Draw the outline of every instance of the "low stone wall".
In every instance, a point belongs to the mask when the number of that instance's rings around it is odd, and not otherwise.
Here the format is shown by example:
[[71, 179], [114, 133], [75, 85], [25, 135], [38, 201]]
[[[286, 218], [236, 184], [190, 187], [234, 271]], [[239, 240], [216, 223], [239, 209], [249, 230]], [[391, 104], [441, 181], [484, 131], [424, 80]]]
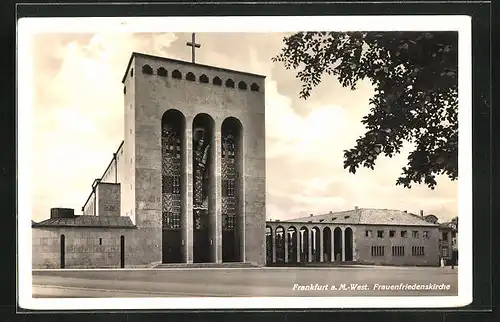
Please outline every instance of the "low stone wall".
[[32, 228], [32, 268], [36, 269], [61, 268], [61, 236], [64, 235], [64, 268], [119, 268], [121, 264], [121, 237], [123, 236], [125, 244], [124, 251], [125, 267], [146, 267], [160, 261], [161, 259], [150, 256], [159, 245], [148, 244], [147, 230], [141, 231], [134, 229], [112, 228], [83, 228], [77, 227], [43, 228]]

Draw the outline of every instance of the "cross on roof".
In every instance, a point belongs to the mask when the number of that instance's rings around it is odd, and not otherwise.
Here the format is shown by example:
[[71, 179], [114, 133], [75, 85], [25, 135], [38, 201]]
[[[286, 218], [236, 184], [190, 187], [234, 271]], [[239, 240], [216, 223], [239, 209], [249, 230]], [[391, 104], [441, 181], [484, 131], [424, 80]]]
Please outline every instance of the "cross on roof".
[[201, 47], [201, 45], [196, 43], [195, 34], [196, 33], [192, 33], [192, 40], [191, 42], [187, 42], [186, 45], [192, 47], [192, 62], [194, 65], [195, 61], [195, 49]]

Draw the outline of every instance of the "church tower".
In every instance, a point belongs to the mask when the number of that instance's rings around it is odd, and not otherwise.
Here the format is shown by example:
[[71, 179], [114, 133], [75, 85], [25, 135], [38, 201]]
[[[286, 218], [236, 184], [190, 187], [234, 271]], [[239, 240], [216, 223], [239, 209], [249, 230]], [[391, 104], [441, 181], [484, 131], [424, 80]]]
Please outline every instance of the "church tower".
[[208, 263], [241, 262], [264, 265], [265, 259], [265, 76], [137, 53], [133, 53], [123, 79], [125, 97], [124, 142], [123, 148], [126, 165], [121, 191], [121, 204], [122, 214], [130, 217], [144, 237], [139, 247], [153, 262], [172, 263]]

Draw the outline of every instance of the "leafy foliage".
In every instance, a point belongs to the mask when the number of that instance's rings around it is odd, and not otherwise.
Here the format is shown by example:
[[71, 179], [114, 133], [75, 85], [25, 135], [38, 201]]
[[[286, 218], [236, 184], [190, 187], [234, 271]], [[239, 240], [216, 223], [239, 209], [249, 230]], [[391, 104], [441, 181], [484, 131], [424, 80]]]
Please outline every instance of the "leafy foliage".
[[458, 178], [458, 34], [453, 32], [301, 32], [284, 38], [284, 47], [279, 55], [272, 59], [276, 62], [282, 62], [287, 69], [299, 70], [296, 75], [302, 82], [301, 98], [307, 99], [311, 94], [312, 89], [319, 84], [324, 74], [336, 76], [342, 86], [355, 90], [358, 81], [369, 78], [376, 92], [370, 100], [370, 112], [361, 121], [367, 129], [366, 133], [357, 140], [354, 148], [344, 151], [344, 167], [354, 174], [361, 165], [374, 170], [376, 158], [382, 153], [389, 158], [400, 152], [404, 142], [410, 142], [415, 148], [408, 156], [408, 164], [402, 170], [401, 175], [395, 183], [411, 189], [412, 183], [424, 183], [431, 189], [436, 188], [436, 175], [447, 175], [452, 181]]

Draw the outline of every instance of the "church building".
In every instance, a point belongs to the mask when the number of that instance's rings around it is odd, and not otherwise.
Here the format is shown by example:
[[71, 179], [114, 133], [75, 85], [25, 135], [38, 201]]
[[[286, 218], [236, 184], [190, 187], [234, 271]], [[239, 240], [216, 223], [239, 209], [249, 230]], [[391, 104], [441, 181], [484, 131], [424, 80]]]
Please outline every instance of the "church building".
[[259, 266], [265, 264], [265, 115], [265, 76], [198, 64], [194, 62], [187, 62], [133, 52], [123, 77], [124, 109], [124, 140], [113, 154], [109, 165], [100, 178], [94, 180], [90, 194], [82, 207], [82, 215], [75, 215], [72, 209], [53, 208], [50, 219], [32, 224], [33, 249], [32, 254], [33, 268], [124, 267], [152, 267], [160, 265], [204, 263], [218, 265], [228, 262]]

